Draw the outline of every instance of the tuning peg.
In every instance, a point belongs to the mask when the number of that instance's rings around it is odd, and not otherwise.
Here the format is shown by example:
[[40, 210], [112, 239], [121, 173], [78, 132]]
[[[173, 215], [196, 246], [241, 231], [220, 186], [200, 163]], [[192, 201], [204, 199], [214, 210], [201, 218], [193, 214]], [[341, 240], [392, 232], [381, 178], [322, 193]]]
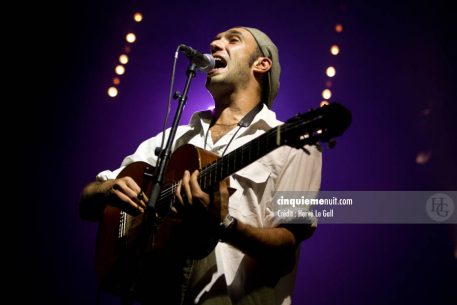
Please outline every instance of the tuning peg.
[[335, 147], [336, 145], [336, 140], [332, 139], [330, 139], [327, 144], [328, 148], [331, 149]]

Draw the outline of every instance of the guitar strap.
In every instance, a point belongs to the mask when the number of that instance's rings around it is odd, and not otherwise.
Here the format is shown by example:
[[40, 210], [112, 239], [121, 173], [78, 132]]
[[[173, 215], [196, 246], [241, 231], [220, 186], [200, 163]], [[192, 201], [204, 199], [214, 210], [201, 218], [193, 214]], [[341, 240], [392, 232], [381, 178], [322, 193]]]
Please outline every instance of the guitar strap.
[[255, 116], [260, 112], [263, 107], [263, 103], [261, 102], [260, 102], [238, 122], [238, 126], [242, 127], [246, 127], [250, 126]]

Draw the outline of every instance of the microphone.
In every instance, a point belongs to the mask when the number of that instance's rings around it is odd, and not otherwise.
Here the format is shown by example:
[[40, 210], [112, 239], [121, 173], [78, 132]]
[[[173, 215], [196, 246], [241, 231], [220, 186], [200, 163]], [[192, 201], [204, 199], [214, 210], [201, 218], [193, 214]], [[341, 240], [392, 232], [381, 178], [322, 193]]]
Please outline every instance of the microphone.
[[214, 57], [210, 54], [203, 54], [200, 52], [186, 45], [182, 44], [178, 47], [191, 61], [192, 62], [198, 66], [200, 70], [207, 73], [211, 71], [215, 66], [215, 61]]

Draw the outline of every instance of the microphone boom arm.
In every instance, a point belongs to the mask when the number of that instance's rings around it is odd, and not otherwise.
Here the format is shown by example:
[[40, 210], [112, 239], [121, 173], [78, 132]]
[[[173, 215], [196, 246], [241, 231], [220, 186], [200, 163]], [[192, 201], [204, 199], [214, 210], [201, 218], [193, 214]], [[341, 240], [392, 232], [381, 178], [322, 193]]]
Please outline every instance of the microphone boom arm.
[[170, 131], [166, 146], [159, 154], [156, 167], [155, 169], [154, 182], [148, 204], [148, 208], [156, 209], [156, 204], [159, 197], [164, 176], [168, 162], [171, 156], [171, 150], [172, 146], [185, 104], [187, 100], [187, 95], [192, 79], [195, 77], [198, 66], [197, 64], [191, 61], [188, 67], [186, 72], [187, 78], [184, 89], [182, 94], [178, 96], [178, 104]]

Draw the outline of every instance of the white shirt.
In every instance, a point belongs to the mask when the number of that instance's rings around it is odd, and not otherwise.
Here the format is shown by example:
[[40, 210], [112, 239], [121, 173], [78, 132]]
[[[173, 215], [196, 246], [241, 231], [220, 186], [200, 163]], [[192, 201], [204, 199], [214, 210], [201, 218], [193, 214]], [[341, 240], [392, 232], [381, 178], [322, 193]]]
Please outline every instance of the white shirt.
[[[315, 146], [306, 146], [307, 153], [303, 150], [282, 146], [233, 174], [230, 178], [230, 187], [237, 190], [229, 198], [229, 214], [242, 222], [256, 227], [265, 228], [275, 227], [279, 224], [272, 201], [275, 191], [318, 191], [320, 187], [322, 162], [322, 156]], [[291, 303], [291, 295], [294, 287], [295, 271], [279, 279], [273, 287], [262, 285], [263, 273], [256, 262], [236, 248], [228, 244], [219, 242], [211, 254], [207, 257], [197, 262], [191, 275], [190, 290], [190, 298], [193, 304], [240, 304], [285, 305]], [[210, 130], [211, 111], [196, 112], [192, 117], [188, 126], [179, 126], [176, 135], [173, 150], [183, 144], [189, 143], [221, 155], [229, 144], [225, 154], [249, 142], [268, 130], [281, 124], [276, 118], [276, 114], [264, 105], [260, 112], [255, 116], [250, 126], [234, 128], [215, 143], [213, 143]], [[114, 171], [106, 170], [97, 175], [98, 180], [114, 179], [125, 166], [136, 161], [143, 161], [156, 165], [155, 148], [161, 145], [163, 132], [154, 137], [149, 139], [140, 144], [135, 153], [125, 158], [120, 168]], [[207, 270], [212, 270], [212, 275], [208, 278]], [[218, 285], [221, 280], [227, 285]], [[165, 134], [168, 138], [169, 128]], [[277, 264], [282, 262], [271, 262]]]

